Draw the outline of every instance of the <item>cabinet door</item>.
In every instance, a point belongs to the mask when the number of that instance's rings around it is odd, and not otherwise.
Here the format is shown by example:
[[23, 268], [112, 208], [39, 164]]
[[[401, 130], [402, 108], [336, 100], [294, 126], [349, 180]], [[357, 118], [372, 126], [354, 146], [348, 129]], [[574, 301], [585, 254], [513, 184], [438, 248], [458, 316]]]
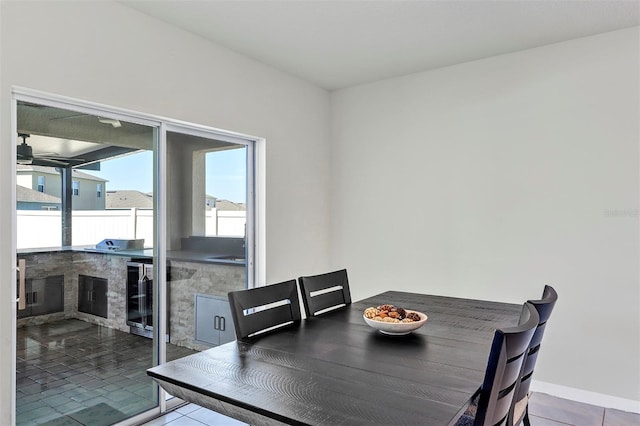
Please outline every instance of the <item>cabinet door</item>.
[[32, 315], [40, 315], [44, 314], [64, 311], [64, 276], [60, 275], [58, 276], [51, 276], [44, 279], [33, 280], [31, 288], [32, 300]]
[[196, 323], [195, 332], [195, 339], [198, 341], [215, 345], [219, 345], [220, 339], [220, 332], [216, 329], [215, 316], [220, 304], [219, 300], [205, 295], [195, 295], [195, 302]]
[[228, 301], [226, 298], [200, 294], [195, 294], [195, 300], [196, 322], [196, 333], [195, 340], [214, 345], [218, 345], [235, 340], [235, 331]]
[[219, 344], [224, 344], [236, 340], [235, 330], [232, 316], [230, 306], [227, 299], [220, 306], [219, 315], [221, 319], [220, 322], [220, 326], [219, 330], [220, 334]]
[[107, 295], [108, 285], [108, 281], [107, 279], [92, 277], [91, 309], [93, 315], [99, 316], [104, 318], [108, 318], [108, 300]]
[[92, 281], [91, 277], [83, 275], [78, 275], [78, 311], [91, 314], [92, 312], [92, 299], [91, 295], [92, 285]]
[[[41, 315], [51, 313], [64, 311], [64, 277], [61, 275], [57, 276], [52, 276], [44, 278], [27, 280], [27, 299], [28, 309], [24, 311], [19, 311], [19, 316], [20, 317], [31, 315]], [[20, 312], [24, 312], [21, 316]]]
[[107, 279], [100, 278], [83, 275], [79, 275], [78, 280], [78, 311], [106, 318], [108, 317], [108, 301], [107, 297], [108, 281]]

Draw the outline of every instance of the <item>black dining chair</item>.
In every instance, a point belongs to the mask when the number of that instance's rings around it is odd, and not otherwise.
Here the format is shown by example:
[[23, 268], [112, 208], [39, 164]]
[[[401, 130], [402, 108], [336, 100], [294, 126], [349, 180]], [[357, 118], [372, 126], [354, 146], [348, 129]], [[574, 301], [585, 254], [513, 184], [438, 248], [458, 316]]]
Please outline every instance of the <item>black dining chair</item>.
[[349, 284], [346, 269], [313, 276], [300, 277], [299, 282], [305, 311], [307, 318], [317, 316], [334, 309], [351, 304], [351, 298]]
[[510, 410], [522, 365], [539, 321], [539, 317], [534, 305], [525, 302], [518, 326], [496, 330], [489, 354], [484, 380], [477, 398], [477, 405], [466, 412], [457, 422], [456, 426], [500, 426], [508, 424]]
[[274, 331], [283, 327], [301, 322], [301, 313], [296, 281], [290, 280], [288, 281], [256, 288], [229, 292], [228, 297], [235, 329], [237, 340], [244, 340], [266, 332]]
[[517, 425], [524, 421], [524, 426], [530, 426], [528, 410], [528, 402], [531, 395], [529, 391], [535, 366], [540, 350], [542, 340], [547, 324], [558, 298], [557, 293], [553, 287], [545, 285], [541, 299], [537, 300], [529, 300], [528, 303], [532, 304], [538, 312], [539, 320], [536, 330], [531, 340], [521, 372], [519, 381], [516, 386], [516, 391], [510, 414], [510, 425]]

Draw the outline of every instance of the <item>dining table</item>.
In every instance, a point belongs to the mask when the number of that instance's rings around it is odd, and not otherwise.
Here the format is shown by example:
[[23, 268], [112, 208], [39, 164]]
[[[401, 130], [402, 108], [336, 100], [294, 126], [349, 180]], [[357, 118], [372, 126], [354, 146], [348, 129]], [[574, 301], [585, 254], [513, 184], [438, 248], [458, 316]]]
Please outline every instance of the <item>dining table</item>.
[[[210, 409], [252, 425], [288, 424], [293, 425], [453, 425], [477, 396], [483, 381], [495, 329], [517, 325], [523, 305], [508, 303], [396, 291], [387, 291], [320, 315], [245, 341], [235, 341], [150, 368], [146, 373], [171, 395]], [[404, 335], [386, 335], [366, 324], [362, 314], [365, 308], [388, 304], [424, 313], [429, 318], [422, 327]]]

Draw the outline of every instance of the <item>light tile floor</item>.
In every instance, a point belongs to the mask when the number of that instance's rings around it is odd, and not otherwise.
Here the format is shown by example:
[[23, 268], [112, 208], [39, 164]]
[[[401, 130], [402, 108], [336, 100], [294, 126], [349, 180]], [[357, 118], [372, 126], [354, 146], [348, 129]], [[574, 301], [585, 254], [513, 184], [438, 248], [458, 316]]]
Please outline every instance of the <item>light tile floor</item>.
[[630, 413], [614, 409], [601, 407], [577, 402], [555, 397], [541, 393], [534, 393], [530, 399], [529, 408], [529, 412], [532, 426], [564, 426], [568, 425], [575, 426], [640, 426], [640, 414]]
[[[605, 408], [577, 402], [555, 397], [540, 393], [536, 393], [531, 396], [529, 412], [532, 426], [640, 426], [640, 414], [629, 413], [613, 409]], [[145, 426], [158, 426], [162, 425], [175, 426], [243, 426], [243, 423], [194, 404], [188, 404], [142, 425]]]

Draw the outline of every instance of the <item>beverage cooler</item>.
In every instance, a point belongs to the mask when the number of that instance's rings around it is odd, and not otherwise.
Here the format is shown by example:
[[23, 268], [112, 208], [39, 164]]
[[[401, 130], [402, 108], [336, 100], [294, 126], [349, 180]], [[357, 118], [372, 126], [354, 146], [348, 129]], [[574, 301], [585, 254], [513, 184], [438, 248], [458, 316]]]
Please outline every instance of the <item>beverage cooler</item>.
[[127, 265], [127, 325], [129, 325], [131, 333], [151, 338], [153, 337], [153, 269], [152, 259], [142, 259], [138, 260], [132, 259]]

